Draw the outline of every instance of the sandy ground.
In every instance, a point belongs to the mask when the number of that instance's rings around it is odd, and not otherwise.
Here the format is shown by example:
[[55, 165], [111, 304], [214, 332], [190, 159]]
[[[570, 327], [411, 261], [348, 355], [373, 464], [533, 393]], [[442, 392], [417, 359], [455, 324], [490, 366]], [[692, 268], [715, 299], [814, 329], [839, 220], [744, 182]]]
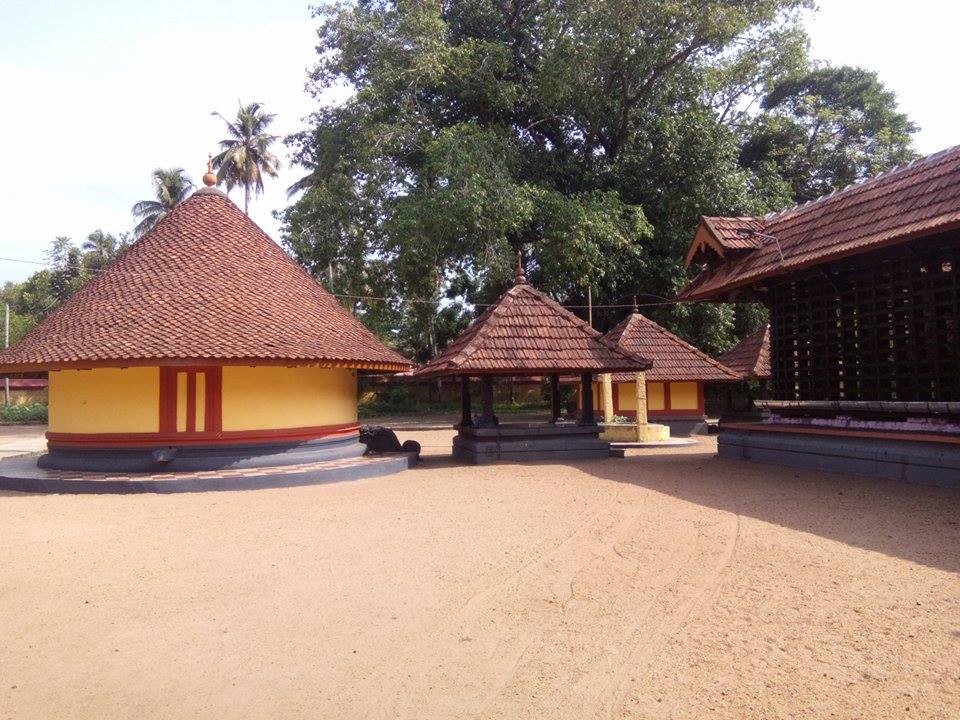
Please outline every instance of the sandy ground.
[[[464, 468], [436, 455], [403, 475], [332, 485], [230, 493], [124, 496], [41, 496], [6, 493], [0, 502], [0, 718], [960, 718], [960, 493], [718, 460], [707, 439], [698, 446], [575, 465], [506, 465]], [[448, 452], [450, 432], [411, 433], [431, 452]]]
[[45, 437], [46, 425], [0, 425], [0, 459], [27, 453], [43, 452], [46, 448], [46, 441]]

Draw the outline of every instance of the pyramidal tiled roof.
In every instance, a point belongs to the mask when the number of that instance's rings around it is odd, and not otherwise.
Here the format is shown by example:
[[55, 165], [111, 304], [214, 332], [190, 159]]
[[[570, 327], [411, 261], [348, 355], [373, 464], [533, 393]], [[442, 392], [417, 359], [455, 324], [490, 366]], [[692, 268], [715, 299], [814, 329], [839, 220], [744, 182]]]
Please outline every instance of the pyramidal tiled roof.
[[314, 363], [387, 370], [406, 370], [410, 362], [383, 344], [299, 266], [221, 191], [207, 188], [195, 192], [15, 346], [0, 354], [0, 370], [10, 371], [123, 364], [161, 364], [177, 362], [252, 362], [306, 364]]
[[718, 360], [735, 371], [743, 378], [767, 379], [771, 376], [770, 355], [770, 329], [768, 325], [763, 328], [747, 336], [731, 349], [719, 356]]
[[713, 243], [725, 248], [741, 234], [762, 233], [770, 238], [751, 237], [760, 241], [754, 249], [744, 247], [729, 257], [720, 252], [726, 261], [704, 270], [681, 292], [680, 297], [688, 300], [723, 299], [732, 290], [804, 268], [950, 229], [960, 227], [960, 145], [917, 160], [873, 178], [796, 207], [760, 218], [703, 218], [687, 260], [696, 255], [705, 242], [701, 230], [713, 232]]
[[[741, 379], [735, 372], [638, 312], [633, 312], [607, 333], [606, 338], [623, 350], [637, 354], [652, 360], [653, 366], [646, 374], [647, 380], [664, 381], [698, 380], [703, 381], [735, 381]], [[628, 373], [612, 377], [614, 382], [631, 382], [636, 378]]]
[[415, 370], [413, 375], [420, 376], [471, 374], [541, 374], [583, 372], [643, 371], [652, 365], [645, 357], [619, 348], [578, 317], [521, 279], [438, 356]]

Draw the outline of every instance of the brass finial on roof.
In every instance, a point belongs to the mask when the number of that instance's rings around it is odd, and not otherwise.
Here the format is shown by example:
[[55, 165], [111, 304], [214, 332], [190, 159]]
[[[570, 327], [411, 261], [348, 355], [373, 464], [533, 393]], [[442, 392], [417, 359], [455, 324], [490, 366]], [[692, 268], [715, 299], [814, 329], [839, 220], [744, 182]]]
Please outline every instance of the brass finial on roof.
[[527, 280], [523, 266], [522, 259], [522, 252], [518, 252], [517, 257], [517, 269], [515, 277], [515, 284], [526, 284]]
[[213, 187], [217, 184], [218, 180], [216, 173], [214, 173], [212, 155], [208, 154], [207, 168], [207, 172], [204, 174], [202, 179], [204, 184], [208, 187]]
[[639, 308], [637, 303], [637, 299], [636, 295], [633, 296], [631, 313], [634, 314], [638, 314], [639, 312]]

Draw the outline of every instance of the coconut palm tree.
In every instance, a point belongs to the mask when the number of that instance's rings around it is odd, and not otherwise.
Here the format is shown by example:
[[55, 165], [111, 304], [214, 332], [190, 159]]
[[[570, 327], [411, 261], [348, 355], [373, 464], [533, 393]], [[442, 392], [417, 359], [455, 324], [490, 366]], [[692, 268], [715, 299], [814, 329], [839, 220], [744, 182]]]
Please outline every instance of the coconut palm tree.
[[244, 212], [248, 214], [251, 190], [259, 194], [264, 191], [263, 176], [276, 177], [280, 161], [269, 149], [279, 136], [268, 133], [267, 129], [276, 115], [264, 112], [262, 104], [254, 102], [245, 105], [240, 102], [235, 120], [229, 120], [218, 112], [211, 113], [222, 119], [226, 125], [229, 137], [219, 142], [222, 151], [213, 158], [213, 165], [217, 170], [218, 182], [225, 182], [228, 192], [236, 186], [244, 187]]
[[104, 269], [117, 255], [121, 248], [121, 244], [113, 234], [105, 233], [101, 228], [89, 233], [86, 240], [81, 245], [81, 249], [84, 253], [83, 263], [86, 267], [96, 271]]
[[182, 168], [156, 168], [152, 175], [152, 180], [156, 194], [156, 200], [144, 200], [136, 203], [132, 209], [133, 216], [139, 221], [134, 230], [135, 237], [140, 237], [148, 231], [161, 219], [178, 205], [189, 197], [195, 186]]

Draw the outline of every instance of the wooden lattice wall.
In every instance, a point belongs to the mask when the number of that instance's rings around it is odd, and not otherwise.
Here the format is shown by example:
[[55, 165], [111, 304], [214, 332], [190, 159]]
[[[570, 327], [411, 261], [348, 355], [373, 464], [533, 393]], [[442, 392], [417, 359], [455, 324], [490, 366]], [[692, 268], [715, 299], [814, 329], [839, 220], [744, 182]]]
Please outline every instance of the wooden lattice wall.
[[960, 231], [922, 239], [888, 250], [877, 251], [805, 271], [769, 289], [771, 317], [771, 360], [775, 392], [778, 399], [832, 400], [960, 401]]

